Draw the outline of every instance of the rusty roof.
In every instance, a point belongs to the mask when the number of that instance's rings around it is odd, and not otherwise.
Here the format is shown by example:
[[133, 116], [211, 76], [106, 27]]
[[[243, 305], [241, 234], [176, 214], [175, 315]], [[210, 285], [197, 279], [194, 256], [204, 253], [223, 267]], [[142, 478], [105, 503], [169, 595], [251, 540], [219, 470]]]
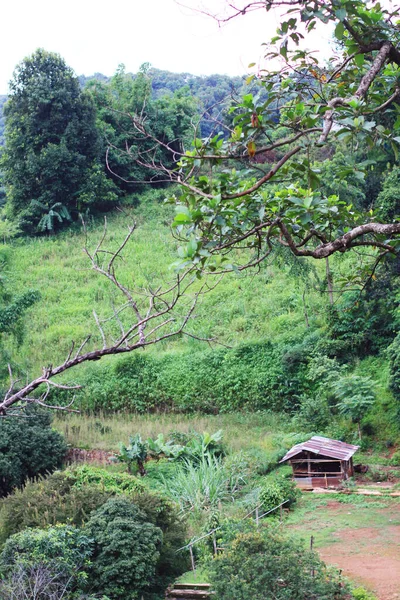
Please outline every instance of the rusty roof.
[[311, 439], [303, 443], [297, 444], [290, 449], [280, 462], [284, 462], [303, 451], [308, 451], [318, 455], [325, 456], [343, 461], [349, 460], [359, 448], [359, 446], [345, 443], [340, 441], [318, 436], [313, 436]]

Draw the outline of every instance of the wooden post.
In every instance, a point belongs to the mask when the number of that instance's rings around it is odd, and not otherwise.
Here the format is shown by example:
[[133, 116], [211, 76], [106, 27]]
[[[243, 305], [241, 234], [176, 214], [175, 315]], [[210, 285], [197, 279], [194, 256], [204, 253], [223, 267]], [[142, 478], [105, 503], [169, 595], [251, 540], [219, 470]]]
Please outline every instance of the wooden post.
[[325, 472], [325, 480], [326, 488], [328, 488], [327, 474]]
[[215, 557], [217, 554], [217, 549], [216, 538], [215, 531], [212, 535], [213, 544], [214, 552]]
[[281, 503], [280, 510], [280, 522], [282, 525], [283, 510], [283, 506]]
[[[311, 535], [310, 542], [310, 549], [311, 553], [313, 550], [314, 538], [315, 537]], [[311, 572], [311, 576], [313, 577], [315, 576], [315, 572], [313, 567], [312, 566]]]
[[256, 526], [259, 527], [259, 510], [258, 505], [255, 510], [256, 518]]
[[191, 561], [192, 569], [195, 577], [196, 573], [195, 564], [193, 552], [192, 545], [189, 545], [189, 549]]

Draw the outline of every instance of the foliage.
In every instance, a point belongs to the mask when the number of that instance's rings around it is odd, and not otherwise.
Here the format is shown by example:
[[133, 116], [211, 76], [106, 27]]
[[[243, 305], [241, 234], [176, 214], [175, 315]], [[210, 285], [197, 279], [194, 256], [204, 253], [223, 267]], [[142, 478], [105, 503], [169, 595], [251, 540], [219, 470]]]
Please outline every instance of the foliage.
[[180, 460], [196, 464], [204, 458], [209, 456], [222, 457], [225, 453], [222, 444], [222, 429], [212, 434], [205, 432], [201, 434], [193, 430], [185, 438], [181, 444], [177, 443], [174, 439], [165, 440], [163, 434], [159, 434], [155, 440], [149, 438], [146, 442], [152, 456], [158, 458], [162, 455], [172, 461]]
[[388, 353], [390, 364], [390, 375], [389, 386], [395, 398], [397, 407], [397, 416], [400, 423], [400, 332], [391, 345], [388, 349]]
[[54, 593], [61, 588], [65, 592], [72, 592], [85, 583], [86, 579], [86, 571], [92, 554], [93, 542], [79, 530], [68, 525], [61, 525], [44, 529], [27, 529], [10, 537], [5, 544], [0, 557], [0, 569], [5, 574], [5, 579], [0, 588], [0, 598], [17, 574], [20, 584], [26, 590], [39, 589], [37, 597], [52, 598], [48, 588]]
[[358, 587], [353, 589], [352, 590], [352, 597], [356, 600], [376, 600], [376, 596], [373, 594], [369, 592], [362, 587]]
[[299, 493], [293, 480], [291, 475], [287, 477], [278, 474], [271, 478], [268, 479], [261, 488], [259, 495], [259, 502], [262, 506], [262, 509], [267, 512], [285, 502], [285, 507], [288, 508], [295, 503], [298, 497]]
[[90, 514], [107, 501], [114, 492], [109, 489], [105, 490], [98, 484], [77, 484], [81, 476], [76, 476], [74, 471], [62, 472], [58, 471], [45, 478], [40, 477], [33, 481], [28, 481], [22, 489], [18, 489], [0, 501], [0, 544], [4, 543], [9, 536], [28, 528], [44, 528], [58, 524], [71, 524], [79, 527], [88, 520]]
[[355, 375], [340, 378], [333, 386], [336, 395], [339, 400], [337, 407], [340, 413], [344, 415], [350, 416], [353, 422], [359, 424], [359, 432], [361, 438], [360, 423], [362, 419], [375, 402], [376, 397], [374, 389], [374, 384], [370, 377], [363, 377]]
[[395, 265], [388, 264], [379, 270], [372, 280], [367, 285], [365, 291], [365, 298], [361, 298], [359, 292], [346, 292], [328, 311], [327, 319], [329, 334], [333, 340], [342, 343], [337, 348], [336, 356], [346, 360], [350, 355], [362, 357], [372, 354], [377, 354], [390, 343], [395, 336], [393, 315], [394, 309], [399, 305], [396, 296], [398, 284]]
[[332, 418], [332, 414], [329, 405], [324, 397], [314, 398], [316, 397], [303, 397], [298, 412], [295, 416], [293, 422], [300, 429], [309, 429], [311, 428], [316, 431], [322, 432], [327, 426]]
[[299, 392], [297, 379], [292, 380], [291, 373], [285, 373], [280, 360], [282, 349], [269, 343], [245, 344], [233, 349], [222, 349], [154, 358], [150, 355], [137, 355], [120, 361], [110, 368], [106, 377], [102, 372], [93, 373], [82, 393], [77, 395], [83, 408], [91, 410], [133, 410], [141, 412], [157, 407], [168, 406], [181, 411], [226, 412], [243, 408], [280, 410], [297, 404]]
[[[196, 110], [196, 103], [186, 88], [156, 99], [152, 97], [151, 78], [148, 65], [144, 64], [135, 76], [126, 73], [123, 65], [119, 65], [115, 74], [108, 82], [92, 80], [87, 88], [97, 108], [97, 124], [102, 140], [102, 161], [106, 160], [115, 184], [124, 191], [138, 191], [141, 183], [150, 181], [154, 184], [159, 179], [164, 180], [151, 167], [154, 144], [142, 127], [143, 122], [164, 145], [156, 150], [156, 157], [167, 165], [172, 166], [174, 162], [173, 153], [182, 149], [182, 140], [187, 134], [193, 116]], [[145, 164], [139, 165], [133, 159], [139, 155], [147, 156], [144, 163], [148, 162], [148, 169]], [[125, 150], [129, 145], [128, 156]]]
[[89, 537], [95, 540], [92, 562], [89, 573], [89, 585], [93, 591], [105, 593], [112, 599], [117, 600], [122, 597], [128, 600], [134, 600], [150, 588], [155, 579], [156, 570], [162, 539], [162, 533], [160, 529], [152, 524], [145, 521], [144, 515], [133, 503], [122, 497], [110, 500], [92, 515], [83, 531]]
[[138, 479], [130, 474], [122, 473], [112, 473], [103, 468], [84, 465], [71, 471], [67, 471], [67, 475], [73, 475], [75, 482], [73, 487], [82, 488], [87, 485], [96, 486], [98, 489], [108, 493], [119, 494], [125, 494], [140, 493], [146, 489], [143, 483]]
[[120, 452], [117, 456], [118, 460], [127, 464], [129, 473], [132, 474], [133, 470], [133, 464], [136, 464], [139, 472], [141, 476], [145, 476], [146, 472], [144, 467], [144, 463], [148, 454], [148, 445], [142, 441], [140, 434], [136, 434], [135, 436], [130, 436], [129, 441], [129, 446], [125, 446], [124, 444], [120, 443]]
[[52, 471], [61, 466], [67, 449], [63, 437], [50, 427], [51, 420], [48, 413], [32, 411], [25, 416], [19, 417], [12, 416], [0, 419], [0, 497], [8, 494], [15, 488], [21, 486], [26, 480]]
[[157, 563], [155, 579], [152, 585], [152, 590], [156, 591], [163, 592], [172, 581], [186, 571], [189, 566], [188, 562], [189, 558], [185, 553], [176, 552], [185, 545], [187, 537], [187, 528], [186, 521], [179, 512], [178, 505], [172, 502], [160, 493], [145, 491], [139, 494], [134, 494], [132, 497], [133, 503], [145, 514], [146, 521], [161, 529], [162, 533], [162, 545], [159, 551], [160, 555]]
[[271, 528], [255, 532], [239, 534], [228, 546], [223, 553], [214, 558], [208, 565], [210, 583], [218, 600], [246, 600], [250, 597], [254, 600], [287, 600], [300, 600], [311, 597], [322, 600], [329, 598], [346, 598], [347, 590], [335, 572], [329, 572], [316, 553], [305, 550], [302, 544], [285, 537]]
[[383, 188], [379, 195], [378, 194], [377, 203], [378, 211], [381, 218], [386, 221], [398, 219], [400, 215], [400, 195], [399, 191], [400, 177], [400, 169], [396, 165], [392, 170], [387, 173], [383, 183]]
[[226, 468], [221, 460], [209, 454], [196, 463], [187, 462], [178, 467], [172, 477], [168, 479], [164, 478], [163, 482], [165, 493], [178, 503], [183, 511], [198, 509], [208, 509], [217, 507], [219, 503], [233, 500], [245, 482], [243, 473]]
[[10, 215], [19, 220], [20, 226], [25, 232], [34, 233], [37, 229], [52, 231], [69, 221], [71, 215], [74, 219], [82, 209], [80, 195], [82, 186], [87, 185], [87, 180], [98, 155], [98, 135], [95, 123], [95, 110], [90, 97], [81, 91], [72, 71], [59, 55], [39, 49], [32, 55], [24, 59], [16, 68], [10, 85], [11, 93], [5, 107], [6, 125], [6, 144], [1, 163], [7, 192], [7, 199]]

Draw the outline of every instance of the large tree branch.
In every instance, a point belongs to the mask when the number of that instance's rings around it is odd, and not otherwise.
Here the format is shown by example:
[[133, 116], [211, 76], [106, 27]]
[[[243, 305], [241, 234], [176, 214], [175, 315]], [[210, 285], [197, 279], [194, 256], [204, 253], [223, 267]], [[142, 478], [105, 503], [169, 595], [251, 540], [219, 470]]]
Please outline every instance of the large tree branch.
[[303, 247], [295, 242], [286, 225], [282, 220], [278, 224], [284, 239], [291, 250], [296, 256], [306, 256], [318, 259], [325, 258], [337, 252], [346, 252], [351, 248], [356, 246], [365, 245], [372, 247], [379, 247], [395, 253], [395, 249], [389, 245], [376, 239], [372, 239], [367, 241], [360, 240], [360, 238], [369, 234], [387, 236], [400, 235], [400, 223], [385, 224], [375, 223], [369, 223], [355, 227], [345, 234], [329, 242], [323, 243], [312, 249]]
[[[53, 381], [53, 379], [85, 362], [96, 361], [106, 356], [129, 353], [183, 334], [192, 317], [199, 297], [211, 289], [205, 281], [189, 298], [189, 289], [196, 280], [194, 274], [189, 270], [178, 276], [165, 290], [160, 287], [153, 291], [144, 289], [134, 292], [121, 282], [116, 272], [115, 263], [128, 243], [136, 227], [129, 227], [127, 235], [115, 251], [111, 252], [102, 249], [106, 236], [106, 221], [104, 232], [94, 251], [90, 251], [86, 244], [85, 251], [91, 262], [92, 269], [107, 279], [125, 300], [120, 308], [113, 307], [111, 317], [101, 320], [94, 310], [94, 319], [100, 332], [101, 346], [84, 352], [85, 348], [91, 339], [89, 334], [80, 344], [75, 354], [73, 343], [65, 361], [56, 366], [50, 365], [43, 368], [42, 374], [21, 387], [13, 376], [10, 368], [10, 386], [0, 404], [0, 416], [6, 415], [11, 407], [19, 406], [21, 402], [34, 403], [51, 408], [70, 410], [70, 404], [66, 407], [50, 405], [47, 400], [51, 387], [66, 389], [78, 389], [82, 386], [70, 386]], [[185, 311], [183, 306], [179, 314], [175, 314], [175, 308], [185, 301], [187, 305]], [[119, 330], [119, 335], [114, 339], [114, 331], [108, 327], [114, 323]], [[31, 396], [44, 386], [46, 392], [37, 396]], [[191, 333], [191, 337], [204, 340]], [[126, 313], [125, 320], [121, 317]]]

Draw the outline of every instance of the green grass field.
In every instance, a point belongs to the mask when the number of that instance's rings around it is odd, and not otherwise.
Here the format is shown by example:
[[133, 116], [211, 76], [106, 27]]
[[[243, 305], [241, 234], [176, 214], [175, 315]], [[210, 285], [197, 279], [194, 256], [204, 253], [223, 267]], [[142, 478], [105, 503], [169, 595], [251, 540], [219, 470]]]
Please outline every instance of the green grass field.
[[[30, 309], [26, 319], [25, 339], [19, 348], [10, 339], [8, 344], [17, 361], [30, 377], [39, 371], [44, 364], [56, 364], [65, 358], [73, 341], [78, 343], [89, 333], [93, 334], [92, 345], [97, 344], [99, 336], [93, 319], [93, 308], [101, 317], [111, 314], [111, 300], [118, 306], [118, 298], [108, 281], [92, 271], [84, 251], [85, 237], [78, 225], [75, 229], [54, 236], [12, 241], [0, 246], [0, 255], [6, 259], [6, 282], [15, 294], [29, 288], [40, 291], [41, 300]], [[289, 341], [299, 339], [307, 330], [305, 312], [311, 327], [324, 325], [326, 294], [317, 290], [324, 276], [324, 264], [313, 262], [309, 275], [295, 274], [293, 265], [285, 266], [276, 258], [269, 264], [264, 264], [260, 273], [231, 274], [226, 276], [214, 291], [203, 298], [191, 323], [191, 330], [199, 336], [216, 338], [221, 343], [234, 346], [242, 342], [270, 340]], [[177, 244], [172, 237], [169, 225], [171, 221], [171, 208], [154, 202], [149, 205], [144, 204], [126, 214], [116, 213], [109, 215], [106, 248], [115, 249], [126, 233], [127, 221], [137, 221], [137, 228], [118, 268], [122, 280], [133, 288], [166, 283], [173, 277], [172, 265], [177, 259]], [[154, 347], [153, 352], [189, 351], [195, 347], [202, 347], [204, 343], [191, 339], [181, 339]], [[89, 226], [88, 247], [93, 249], [104, 231], [101, 220]], [[338, 271], [349, 259], [339, 257], [336, 262]]]

